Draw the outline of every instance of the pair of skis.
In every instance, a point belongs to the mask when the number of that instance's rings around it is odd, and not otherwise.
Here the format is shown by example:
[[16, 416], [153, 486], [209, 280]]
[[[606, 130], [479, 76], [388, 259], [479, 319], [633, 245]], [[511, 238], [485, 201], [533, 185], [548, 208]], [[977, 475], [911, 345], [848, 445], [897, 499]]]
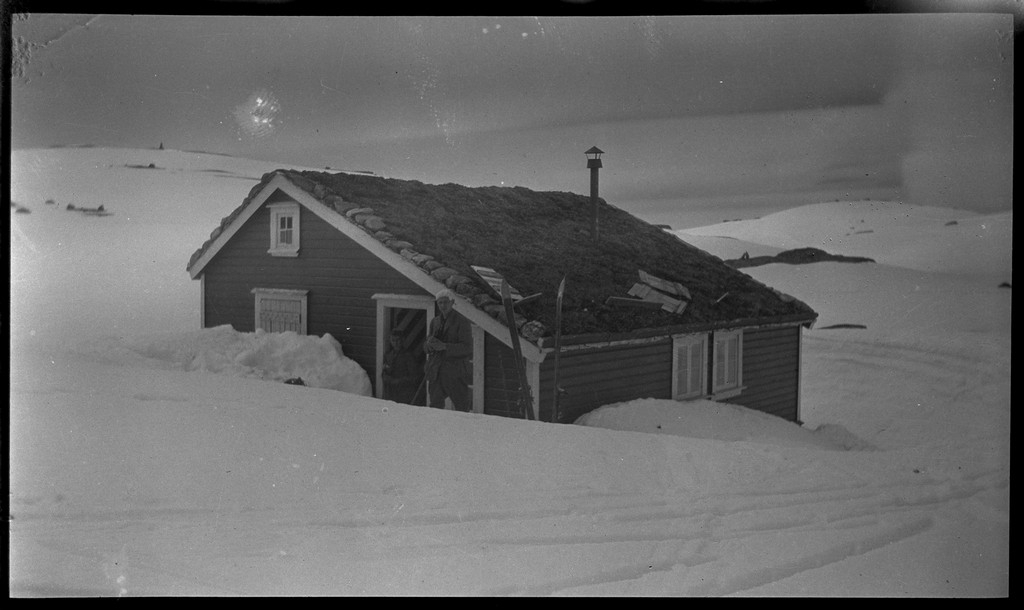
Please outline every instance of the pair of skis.
[[[525, 419], [533, 419], [533, 400], [524, 365], [518, 332], [515, 324], [514, 311], [514, 304], [508, 282], [502, 279], [500, 289], [508, 325], [510, 332], [517, 380], [519, 385], [518, 408], [522, 413]], [[558, 371], [561, 337], [561, 328], [562, 306], [565, 284], [564, 276], [559, 285], [556, 301], [554, 381], [553, 417], [551, 421], [558, 422], [558, 401], [559, 397], [558, 378]]]

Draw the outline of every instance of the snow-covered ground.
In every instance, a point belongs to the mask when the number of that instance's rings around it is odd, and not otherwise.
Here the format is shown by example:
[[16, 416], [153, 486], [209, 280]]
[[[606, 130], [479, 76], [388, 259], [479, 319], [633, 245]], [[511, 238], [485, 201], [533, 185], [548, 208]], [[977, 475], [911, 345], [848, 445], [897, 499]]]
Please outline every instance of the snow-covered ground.
[[[822, 316], [803, 341], [802, 427], [731, 405], [644, 400], [603, 407], [574, 425], [557, 425], [412, 407], [369, 398], [336, 341], [198, 328], [198, 285], [184, 272], [188, 256], [273, 164], [180, 151], [81, 148], [13, 151], [12, 199], [32, 213], [12, 213], [12, 325], [10, 437], [10, 588], [12, 596], [293, 595], [473, 595], [1004, 596], [1009, 589], [1010, 319], [1010, 257], [1012, 213], [990, 215], [881, 202], [827, 203], [746, 221], [680, 231], [680, 237], [726, 259], [804, 246], [875, 258], [877, 263], [768, 264], [745, 272], [812, 305]], [[94, 218], [65, 210], [67, 203], [115, 212]], [[295, 376], [319, 381], [304, 387], [281, 382]], [[859, 324], [867, 328], [825, 328], [834, 324]]]

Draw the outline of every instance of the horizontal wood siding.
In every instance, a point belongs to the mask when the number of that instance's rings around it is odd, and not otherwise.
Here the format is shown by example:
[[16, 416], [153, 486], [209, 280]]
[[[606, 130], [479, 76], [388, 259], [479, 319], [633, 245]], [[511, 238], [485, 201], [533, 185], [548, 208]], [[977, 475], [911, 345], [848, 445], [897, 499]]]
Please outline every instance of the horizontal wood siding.
[[[341, 343], [344, 354], [362, 366], [371, 378], [375, 380], [376, 305], [371, 296], [376, 293], [424, 295], [425, 291], [304, 207], [300, 207], [300, 251], [298, 257], [275, 257], [268, 254], [270, 234], [270, 214], [265, 205], [248, 220], [205, 268], [205, 323], [207, 327], [229, 324], [241, 332], [254, 332], [255, 299], [250, 290], [258, 287], [308, 290], [307, 334], [321, 336], [327, 332]], [[267, 203], [282, 200], [278, 192]]]
[[771, 414], [793, 421], [797, 420], [797, 403], [799, 379], [799, 326], [758, 330], [746, 329], [743, 334], [743, 367], [742, 371], [744, 390], [739, 396], [728, 399], [728, 402]]
[[490, 334], [485, 334], [484, 376], [485, 380], [484, 391], [484, 414], [522, 418], [522, 414], [516, 410], [518, 384], [516, 380], [517, 376], [514, 363], [514, 355], [512, 349], [501, 342]]
[[[563, 353], [559, 359], [558, 385], [564, 390], [560, 395], [558, 423], [571, 423], [584, 414], [603, 405], [640, 398], [658, 398], [667, 399], [671, 397], [672, 355], [672, 341], [667, 338], [639, 345], [626, 345]], [[552, 353], [542, 362], [540, 374], [540, 420], [552, 421], [554, 370], [554, 357]]]

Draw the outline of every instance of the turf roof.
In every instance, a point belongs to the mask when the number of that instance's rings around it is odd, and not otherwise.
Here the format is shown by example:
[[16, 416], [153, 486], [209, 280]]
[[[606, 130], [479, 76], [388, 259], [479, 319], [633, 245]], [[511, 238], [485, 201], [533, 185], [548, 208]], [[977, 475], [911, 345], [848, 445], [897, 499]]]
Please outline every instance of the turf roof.
[[[344, 201], [344, 208], [372, 208], [372, 215], [383, 220], [387, 233], [412, 245], [411, 250], [434, 257], [436, 261], [473, 280], [479, 293], [494, 294], [470, 265], [489, 267], [499, 272], [523, 295], [542, 293], [541, 298], [524, 305], [518, 313], [551, 329], [554, 325], [555, 292], [562, 277], [567, 277], [563, 311], [563, 334], [625, 333], [655, 328], [716, 325], [738, 321], [752, 323], [799, 319], [812, 320], [818, 315], [798, 300], [786, 298], [708, 253], [690, 245], [679, 238], [599, 199], [599, 238], [595, 243], [590, 234], [592, 207], [590, 197], [566, 192], [539, 192], [520, 187], [468, 187], [454, 184], [430, 185], [421, 182], [355, 174], [279, 170], [284, 175], [322, 201]], [[627, 297], [641, 270], [688, 287], [692, 300], [681, 314], [604, 305], [609, 296]]]

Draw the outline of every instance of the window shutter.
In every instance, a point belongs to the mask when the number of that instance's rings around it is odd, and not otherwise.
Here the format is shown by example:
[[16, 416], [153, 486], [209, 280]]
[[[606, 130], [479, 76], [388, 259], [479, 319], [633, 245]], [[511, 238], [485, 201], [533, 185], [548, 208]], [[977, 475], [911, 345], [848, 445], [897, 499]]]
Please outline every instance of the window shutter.
[[726, 357], [727, 341], [720, 340], [715, 342], [715, 347], [716, 373], [715, 384], [716, 388], [725, 385], [726, 381], [726, 373], [727, 363]]
[[704, 373], [704, 363], [702, 357], [702, 347], [700, 342], [695, 342], [689, 346], [690, 355], [689, 360], [690, 364], [689, 367], [690, 381], [688, 387], [692, 393], [696, 393], [700, 392]]
[[686, 344], [682, 344], [677, 349], [677, 368], [676, 372], [677, 380], [677, 396], [687, 396], [690, 392], [691, 385], [690, 368], [690, 346]]
[[284, 299], [262, 298], [260, 304], [260, 327], [267, 332], [283, 332], [288, 331], [301, 332], [301, 302], [293, 299]]
[[739, 337], [734, 335], [726, 341], [727, 349], [726, 378], [726, 383], [731, 386], [736, 385], [738, 380], [737, 376], [738, 370], [738, 345]]
[[673, 399], [682, 399], [698, 397], [705, 392], [706, 374], [706, 354], [707, 338], [703, 335], [681, 335], [673, 338]]
[[717, 338], [714, 342], [714, 359], [715, 363], [714, 370], [714, 392], [738, 387], [740, 383], [740, 345], [741, 335], [737, 333], [730, 333]]

